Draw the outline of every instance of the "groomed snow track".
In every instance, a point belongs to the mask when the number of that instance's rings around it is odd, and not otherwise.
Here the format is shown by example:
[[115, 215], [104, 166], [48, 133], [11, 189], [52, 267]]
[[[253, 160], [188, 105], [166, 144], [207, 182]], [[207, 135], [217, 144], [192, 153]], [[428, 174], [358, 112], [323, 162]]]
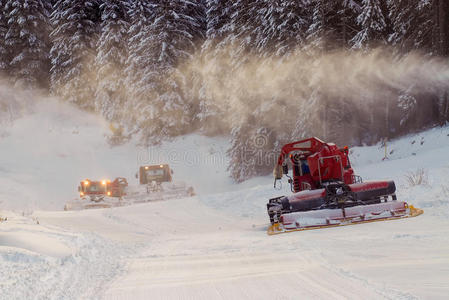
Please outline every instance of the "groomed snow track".
[[[3, 270], [1, 281], [4, 299], [15, 299], [31, 297], [35, 299], [223, 299], [330, 299], [387, 299], [444, 298], [449, 292], [447, 281], [449, 273], [449, 220], [440, 218], [435, 219], [425, 214], [421, 217], [390, 222], [379, 222], [341, 228], [300, 232], [270, 237], [266, 233], [268, 224], [264, 210], [245, 217], [231, 213], [231, 207], [215, 209], [230, 197], [234, 197], [234, 193], [220, 195], [186, 198], [117, 208], [64, 212], [36, 212], [33, 216], [9, 220], [5, 223], [15, 232], [22, 230], [56, 240], [69, 249], [56, 256], [39, 249], [30, 249], [36, 253], [21, 259], [20, 251], [0, 248]], [[265, 193], [260, 187], [255, 194]]]

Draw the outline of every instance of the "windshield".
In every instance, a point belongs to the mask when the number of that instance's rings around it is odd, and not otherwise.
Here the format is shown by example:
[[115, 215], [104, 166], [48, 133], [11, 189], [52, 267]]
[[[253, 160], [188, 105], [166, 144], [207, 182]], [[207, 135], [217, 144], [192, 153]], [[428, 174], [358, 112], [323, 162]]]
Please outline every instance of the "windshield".
[[147, 176], [163, 176], [164, 174], [164, 170], [162, 169], [155, 169], [151, 170], [147, 170], [146, 172]]
[[96, 183], [92, 184], [92, 183], [86, 187], [85, 188], [86, 192], [97, 192], [106, 190], [103, 188], [105, 187], [100, 184], [94, 184]]

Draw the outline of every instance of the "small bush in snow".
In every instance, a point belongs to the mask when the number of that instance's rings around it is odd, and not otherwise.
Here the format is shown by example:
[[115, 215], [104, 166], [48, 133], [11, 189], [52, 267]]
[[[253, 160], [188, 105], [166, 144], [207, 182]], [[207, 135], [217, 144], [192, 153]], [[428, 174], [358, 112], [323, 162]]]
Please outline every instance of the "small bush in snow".
[[408, 172], [405, 176], [407, 184], [412, 187], [415, 186], [420, 185], [424, 185], [428, 184], [428, 176], [427, 172], [424, 168], [420, 168], [413, 172], [413, 171]]

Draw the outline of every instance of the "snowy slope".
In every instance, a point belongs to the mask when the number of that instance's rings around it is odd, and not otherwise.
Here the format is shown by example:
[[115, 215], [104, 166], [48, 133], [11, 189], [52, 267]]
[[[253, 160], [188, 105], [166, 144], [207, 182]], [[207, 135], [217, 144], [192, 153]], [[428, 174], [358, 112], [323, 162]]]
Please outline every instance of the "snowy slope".
[[[449, 127], [440, 128], [387, 143], [389, 159], [382, 161], [384, 150], [381, 146], [352, 148], [351, 158], [356, 171], [366, 179], [389, 178], [396, 180], [399, 198], [424, 209], [425, 214], [416, 218], [302, 232], [269, 237], [266, 233], [268, 222], [265, 205], [269, 197], [290, 193], [285, 182], [282, 191], [274, 190], [270, 177], [257, 178], [240, 185], [234, 185], [227, 177], [225, 156], [226, 140], [189, 136], [148, 151], [129, 145], [111, 149], [102, 139], [108, 125], [93, 116], [87, 116], [64, 105], [51, 105], [18, 120], [8, 129], [9, 135], [1, 140], [2, 161], [0, 171], [2, 208], [0, 217], [7, 217], [0, 227], [0, 299], [304, 299], [446, 299], [449, 292], [449, 162], [445, 154], [449, 152]], [[139, 161], [170, 160], [177, 177], [192, 183], [200, 194], [195, 197], [109, 209], [64, 212], [58, 211], [66, 198], [76, 196], [77, 181], [88, 176], [133, 176]], [[408, 186], [405, 175], [424, 167], [428, 177], [428, 185]]]
[[53, 99], [47, 99], [30, 105], [32, 113], [25, 114], [3, 130], [5, 135], [0, 138], [0, 209], [4, 209], [29, 212], [38, 209], [62, 210], [66, 201], [78, 196], [77, 187], [80, 181], [86, 178], [95, 179], [113, 179], [117, 177], [126, 177], [131, 184], [138, 184], [134, 177], [140, 165], [149, 164], [170, 163], [175, 172], [175, 179], [192, 185], [198, 193], [208, 193], [227, 190], [232, 183], [226, 171], [227, 163], [226, 152], [227, 140], [223, 138], [213, 139], [195, 135], [186, 136], [172, 142], [149, 148], [139, 147], [133, 142], [123, 146], [110, 148], [104, 136], [110, 133], [109, 124], [97, 116], [83, 112], [69, 105], [61, 103]]
[[[438, 216], [446, 218], [449, 207], [449, 160], [448, 156], [449, 150], [449, 127], [443, 127], [429, 130], [420, 134], [407, 136], [387, 144], [387, 155], [388, 159], [382, 160], [385, 152], [384, 148], [380, 145], [370, 147], [354, 148], [351, 156], [354, 167], [361, 176], [366, 179], [380, 179], [394, 178], [398, 189], [397, 194], [399, 199], [405, 199], [409, 202], [425, 209], [427, 215]], [[420, 186], [410, 186], [407, 182], [406, 178], [408, 174], [415, 173], [419, 169], [423, 169], [426, 175], [428, 183]]]

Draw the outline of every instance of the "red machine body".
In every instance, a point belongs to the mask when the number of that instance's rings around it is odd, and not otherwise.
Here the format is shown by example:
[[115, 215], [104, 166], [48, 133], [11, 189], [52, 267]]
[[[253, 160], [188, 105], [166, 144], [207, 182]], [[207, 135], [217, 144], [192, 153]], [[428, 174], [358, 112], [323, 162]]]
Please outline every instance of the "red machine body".
[[111, 192], [111, 196], [114, 197], [122, 197], [126, 195], [126, 188], [128, 187], [128, 183], [126, 178], [120, 177], [118, 177], [108, 185], [108, 190]]
[[[397, 200], [395, 193], [396, 189], [394, 182], [390, 180], [363, 182], [360, 176], [355, 175], [350, 163], [348, 147], [338, 148], [334, 143], [325, 143], [314, 137], [287, 144], [283, 146], [274, 170], [275, 183], [285, 175], [289, 178], [293, 195], [271, 198], [267, 204], [267, 211], [272, 225], [268, 228], [268, 235], [291, 231], [353, 224], [357, 223], [409, 217], [421, 214], [422, 210], [416, 209], [405, 202]], [[292, 166], [292, 177], [289, 176], [288, 159]]]
[[338, 180], [347, 184], [351, 184], [358, 181], [359, 177], [355, 176], [349, 160], [347, 147], [340, 149], [333, 143], [326, 143], [314, 137], [302, 140], [284, 145], [279, 156], [275, 170], [275, 179], [281, 179], [282, 173], [287, 174], [288, 169], [287, 164], [287, 159], [290, 159], [293, 168], [292, 189], [295, 192], [312, 189], [320, 188], [323, 184], [323, 182], [334, 181]]
[[123, 197], [126, 193], [126, 188], [128, 185], [126, 178], [119, 177], [112, 181], [108, 180], [94, 181], [87, 179], [81, 182], [78, 188], [81, 198], [89, 197], [92, 199], [101, 199], [105, 196], [114, 197]]

